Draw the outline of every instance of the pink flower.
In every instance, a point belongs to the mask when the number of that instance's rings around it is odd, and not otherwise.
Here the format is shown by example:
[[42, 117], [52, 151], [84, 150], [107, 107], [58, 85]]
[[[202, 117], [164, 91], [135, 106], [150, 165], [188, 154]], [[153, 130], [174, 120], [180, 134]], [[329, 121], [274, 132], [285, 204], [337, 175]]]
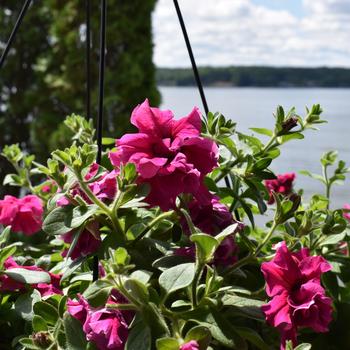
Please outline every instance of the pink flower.
[[[116, 177], [118, 173], [116, 170], [110, 171], [112, 172], [105, 171], [98, 174], [99, 168], [99, 164], [95, 163], [91, 165], [91, 166], [88, 172], [85, 176], [85, 181], [91, 181], [96, 177], [97, 180], [90, 183], [88, 185], [90, 189], [94, 194], [98, 198], [103, 201], [113, 200], [115, 196], [117, 189], [117, 182]], [[73, 188], [71, 191], [72, 196], [80, 195], [87, 203], [91, 204], [90, 200], [77, 184]], [[65, 197], [61, 197], [56, 203], [60, 206], [68, 205], [71, 202]]]
[[310, 327], [316, 332], [324, 332], [328, 331], [328, 326], [332, 318], [332, 314], [331, 299], [326, 296], [324, 288], [321, 285], [321, 275], [332, 268], [330, 264], [321, 256], [310, 256], [308, 249], [304, 248], [295, 253], [290, 253], [284, 241], [278, 245], [275, 257], [272, 261], [263, 263], [261, 269], [263, 273], [267, 284], [266, 289], [267, 295], [273, 299], [261, 308], [265, 314], [267, 322], [271, 325], [278, 328], [281, 334], [281, 349], [284, 350], [286, 340], [292, 340], [294, 347], [297, 343], [297, 333], [298, 327]]
[[194, 261], [195, 259], [196, 250], [194, 245], [193, 245], [186, 247], [182, 247], [178, 248], [174, 251], [175, 255], [180, 256], [187, 257], [189, 260]]
[[[201, 198], [199, 200], [195, 198], [189, 203], [188, 207], [190, 215], [194, 225], [199, 228], [203, 232], [209, 234], [214, 235], [219, 233], [227, 227], [235, 222], [233, 219], [232, 215], [227, 206], [220, 202], [220, 198], [216, 196], [211, 194], [202, 186], [197, 196]], [[240, 230], [245, 226], [241, 223], [237, 223], [239, 224], [238, 230]], [[188, 232], [187, 224], [183, 221], [183, 225], [186, 231]]]
[[22, 232], [26, 235], [30, 236], [37, 232], [41, 229], [42, 225], [43, 205], [41, 200], [37, 196], [33, 195], [28, 195], [22, 198], [18, 198], [8, 195], [6, 195], [3, 200], [0, 200], [0, 223], [3, 225], [11, 225], [11, 230], [14, 232]]
[[151, 190], [147, 198], [148, 203], [153, 206], [159, 205], [163, 211], [174, 207], [176, 197], [182, 193], [195, 193], [199, 187], [203, 177], [217, 166], [218, 154], [218, 149], [215, 143], [210, 140], [200, 136], [201, 128], [201, 120], [199, 111], [196, 107], [187, 117], [175, 120], [172, 112], [168, 110], [162, 110], [150, 107], [147, 99], [141, 104], [135, 108], [131, 117], [131, 123], [138, 128], [139, 134], [127, 134], [116, 141], [117, 151], [109, 153], [110, 158], [113, 165], [117, 167], [128, 162], [134, 163], [140, 176], [139, 179], [140, 183], [149, 183]]
[[70, 299], [68, 299], [67, 304], [67, 310], [70, 315], [76, 319], [82, 324], [84, 324], [88, 315], [89, 310], [90, 312], [90, 307], [88, 303], [84, 297], [79, 294], [78, 295], [78, 299], [77, 301]]
[[[69, 299], [67, 302], [67, 311], [83, 325], [83, 330], [86, 335], [86, 339], [94, 343], [99, 350], [116, 349], [114, 350], [123, 349], [128, 335], [128, 325], [132, 320], [135, 312], [129, 311], [120, 311], [116, 309], [98, 308], [100, 309], [92, 308], [90, 306], [84, 297], [78, 294], [78, 300], [76, 301]], [[113, 289], [107, 303], [127, 303], [128, 301], [116, 290]]]
[[83, 326], [83, 330], [86, 335], [86, 339], [93, 342], [99, 350], [105, 350], [109, 349], [118, 350], [123, 350], [128, 336], [128, 326], [120, 311], [115, 309], [108, 309], [104, 308], [99, 310], [89, 312]]
[[55, 274], [48, 272], [50, 276], [51, 280], [51, 284], [42, 283], [38, 283], [35, 287], [40, 293], [42, 297], [50, 296], [56, 294], [63, 294], [62, 289], [61, 291], [60, 286], [61, 274]]
[[268, 204], [272, 204], [274, 203], [274, 199], [272, 195], [272, 191], [282, 194], [286, 196], [290, 194], [292, 194], [291, 193], [293, 189], [293, 183], [295, 179], [295, 173], [287, 173], [283, 174], [277, 175], [277, 179], [265, 180], [265, 185], [268, 191], [270, 196], [268, 202]]
[[[92, 182], [89, 186], [92, 191], [99, 199], [104, 200], [113, 200], [115, 196], [117, 189], [117, 184], [116, 177], [118, 172], [114, 170], [110, 172], [104, 172], [99, 176], [97, 181]], [[96, 176], [98, 172], [99, 168], [98, 164], [94, 163], [91, 167], [88, 173], [85, 177], [86, 180], [90, 180]]]
[[181, 345], [179, 350], [199, 350], [199, 343], [198, 345], [197, 341], [192, 340], [189, 342]]
[[[99, 238], [100, 234], [98, 224], [94, 222], [86, 227], [81, 233], [76, 243], [71, 252], [70, 257], [73, 260], [89, 255], [96, 252], [99, 248], [101, 244], [101, 240]], [[61, 236], [65, 243], [72, 243], [75, 235], [79, 233], [71, 231]], [[68, 250], [67, 248], [66, 250], [62, 252], [62, 256], [67, 256]]]
[[350, 222], [350, 204], [344, 204], [343, 208], [347, 210], [349, 210], [349, 212], [345, 211], [344, 211], [343, 215], [345, 219], [346, 219]]
[[[9, 270], [13, 268], [20, 268], [33, 271], [45, 271], [50, 275], [51, 280], [50, 284], [44, 283], [33, 284], [32, 287], [38, 290], [43, 297], [52, 295], [57, 294], [63, 294], [60, 288], [60, 281], [61, 275], [48, 272], [36, 266], [28, 266], [18, 265], [13, 258], [14, 257], [9, 256], [4, 263], [4, 269]], [[22, 291], [26, 291], [26, 284], [13, 280], [12, 278], [4, 274], [5, 275], [0, 275], [0, 291], [15, 291], [17, 290]]]
[[237, 261], [238, 247], [235, 242], [233, 237], [229, 236], [224, 240], [218, 248], [215, 253], [214, 260], [214, 265], [219, 266], [229, 266], [233, 264], [233, 263]]
[[339, 253], [347, 256], [349, 255], [348, 243], [343, 241], [342, 241], [337, 244], [337, 248], [339, 249]]
[[[235, 222], [229, 209], [219, 201], [219, 197], [212, 195], [202, 186], [198, 192], [198, 197], [201, 200], [195, 198], [189, 203], [188, 208], [193, 224], [203, 232], [211, 235], [215, 235], [219, 233], [227, 227]], [[227, 266], [233, 264], [237, 259], [238, 248], [232, 236], [229, 236], [224, 240], [216, 251], [215, 254], [213, 263], [216, 265]], [[187, 256], [191, 259], [194, 259], [195, 255], [195, 251], [194, 247], [184, 247], [176, 250], [175, 254], [183, 256]], [[189, 234], [189, 230], [186, 221], [182, 219], [182, 225], [186, 233]], [[244, 224], [237, 221], [238, 225], [236, 231], [243, 229]]]

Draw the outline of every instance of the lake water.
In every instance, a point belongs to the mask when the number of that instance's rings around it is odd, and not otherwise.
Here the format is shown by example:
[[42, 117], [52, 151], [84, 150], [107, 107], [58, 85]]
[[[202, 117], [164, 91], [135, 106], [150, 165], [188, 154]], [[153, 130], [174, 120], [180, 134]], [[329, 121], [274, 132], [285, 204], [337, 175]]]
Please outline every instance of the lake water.
[[[278, 105], [282, 105], [286, 110], [295, 106], [299, 115], [305, 115], [305, 107], [317, 103], [321, 104], [324, 111], [323, 118], [327, 120], [329, 124], [321, 124], [319, 131], [308, 130], [304, 140], [294, 140], [282, 146], [281, 155], [273, 164], [272, 168], [276, 173], [297, 172], [304, 169], [317, 173], [321, 172], [319, 158], [327, 150], [338, 150], [340, 159], [345, 160], [350, 167], [350, 89], [290, 88], [286, 89], [276, 88], [227, 88], [207, 87], [205, 91], [209, 107], [212, 112], [218, 111], [237, 122], [237, 129], [244, 132], [248, 132], [250, 127], [261, 127], [273, 129], [274, 119], [272, 115]], [[160, 87], [162, 98], [162, 108], [172, 109], [177, 117], [186, 116], [192, 109], [194, 105], [198, 106], [203, 110], [198, 92], [195, 87]], [[324, 193], [322, 185], [315, 180], [310, 179], [297, 173], [296, 188], [304, 188], [306, 197], [315, 192]], [[346, 180], [345, 186], [335, 186], [332, 194], [333, 207], [342, 205], [350, 200], [350, 181]]]

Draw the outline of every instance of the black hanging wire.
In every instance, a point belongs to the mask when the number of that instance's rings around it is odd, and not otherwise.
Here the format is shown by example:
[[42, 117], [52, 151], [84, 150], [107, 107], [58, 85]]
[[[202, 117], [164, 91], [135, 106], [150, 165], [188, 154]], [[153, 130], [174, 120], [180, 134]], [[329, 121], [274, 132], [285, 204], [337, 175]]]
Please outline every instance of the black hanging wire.
[[91, 27], [90, 23], [91, 13], [91, 2], [90, 0], [86, 0], [86, 118], [89, 120], [91, 116], [91, 76], [90, 65], [91, 57], [90, 53], [91, 47]]
[[[101, 0], [101, 7], [100, 30], [100, 42], [99, 65], [99, 94], [98, 105], [97, 128], [97, 155], [96, 160], [97, 164], [101, 164], [102, 150], [102, 142], [103, 120], [104, 91], [105, 60], [106, 50], [106, 0]], [[93, 280], [96, 281], [99, 277], [99, 263], [98, 256], [94, 256], [93, 263]]]
[[9, 51], [12, 45], [18, 30], [27, 11], [32, 0], [26, 0], [22, 8], [18, 18], [12, 31], [4, 50], [1, 56], [0, 61], [0, 69], [1, 69], [5, 61]]
[[102, 140], [103, 118], [104, 91], [105, 60], [106, 50], [106, 0], [101, 0], [101, 7], [100, 30], [100, 42], [99, 65], [99, 91], [98, 108], [97, 131], [97, 145], [98, 149], [97, 156], [97, 162], [99, 165], [101, 161], [102, 149]]
[[177, 14], [180, 24], [186, 45], [189, 56], [191, 63], [196, 82], [202, 102], [206, 116], [208, 114], [209, 110], [203, 87], [197, 67], [192, 48], [189, 39], [184, 21], [182, 15], [179, 5], [177, 0], [173, 0]]
[[[202, 102], [206, 116], [208, 114], [209, 110], [206, 98], [203, 87], [198, 70], [196, 63], [191, 45], [183, 18], [180, 7], [177, 0], [173, 0], [181, 28], [186, 45], [189, 56], [191, 62], [192, 68], [196, 82]], [[226, 186], [230, 188], [230, 184], [229, 177], [226, 175], [224, 179]]]

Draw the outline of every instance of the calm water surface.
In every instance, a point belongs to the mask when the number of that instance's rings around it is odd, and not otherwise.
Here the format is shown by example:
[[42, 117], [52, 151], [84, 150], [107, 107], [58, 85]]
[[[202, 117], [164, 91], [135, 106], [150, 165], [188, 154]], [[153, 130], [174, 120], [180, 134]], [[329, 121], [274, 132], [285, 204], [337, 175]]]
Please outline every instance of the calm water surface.
[[[276, 173], [291, 172], [296, 172], [303, 169], [318, 173], [321, 171], [319, 159], [323, 152], [330, 150], [338, 150], [340, 158], [346, 161], [350, 167], [350, 89], [290, 88], [286, 89], [272, 88], [206, 88], [205, 90], [210, 110], [214, 112], [218, 111], [237, 122], [237, 129], [246, 132], [252, 127], [261, 127], [273, 129], [274, 119], [272, 115], [278, 105], [282, 105], [286, 109], [295, 106], [298, 114], [305, 115], [305, 106], [310, 106], [315, 103], [320, 103], [324, 111], [322, 118], [328, 120], [328, 124], [322, 124], [319, 131], [307, 131], [304, 140], [294, 140], [282, 146], [281, 155], [273, 164], [272, 168]], [[187, 115], [195, 105], [202, 107], [197, 89], [193, 87], [161, 87], [162, 99], [162, 107], [172, 109], [178, 117]], [[322, 193], [324, 188], [317, 182], [297, 173], [296, 188], [304, 188], [306, 197], [315, 192]], [[346, 180], [345, 186], [336, 186], [333, 192], [333, 206], [341, 206], [346, 202], [350, 202], [350, 181]]]

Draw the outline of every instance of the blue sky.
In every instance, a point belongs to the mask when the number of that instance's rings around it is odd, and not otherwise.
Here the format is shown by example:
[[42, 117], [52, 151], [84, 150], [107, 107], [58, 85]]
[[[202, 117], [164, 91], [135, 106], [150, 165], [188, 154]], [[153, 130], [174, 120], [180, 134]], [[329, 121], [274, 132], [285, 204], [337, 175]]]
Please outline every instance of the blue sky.
[[[234, 65], [307, 66], [325, 66], [350, 67], [350, 0], [179, 0], [198, 64], [215, 66]], [[154, 61], [158, 66], [167, 67], [185, 67], [190, 65], [176, 15], [174, 9], [172, 0], [158, 0], [153, 17], [154, 41], [155, 48]]]
[[[264, 6], [271, 9], [278, 10], [286, 9], [298, 17], [302, 17], [304, 13], [303, 7], [302, 0], [253, 0], [252, 3], [259, 5]], [[313, 0], [316, 1], [318, 0]]]

